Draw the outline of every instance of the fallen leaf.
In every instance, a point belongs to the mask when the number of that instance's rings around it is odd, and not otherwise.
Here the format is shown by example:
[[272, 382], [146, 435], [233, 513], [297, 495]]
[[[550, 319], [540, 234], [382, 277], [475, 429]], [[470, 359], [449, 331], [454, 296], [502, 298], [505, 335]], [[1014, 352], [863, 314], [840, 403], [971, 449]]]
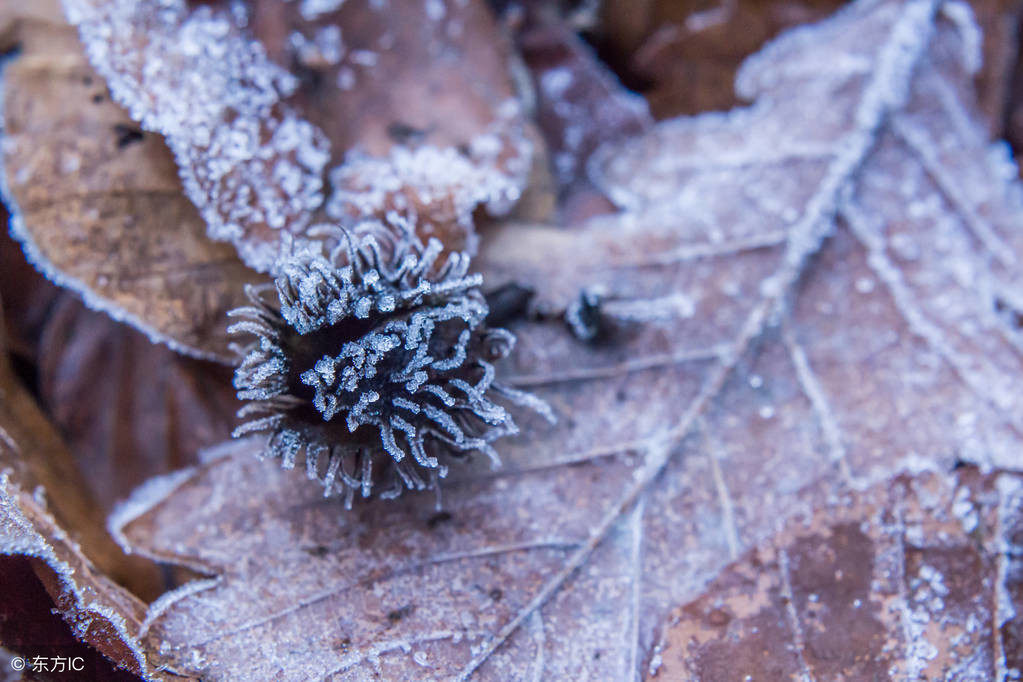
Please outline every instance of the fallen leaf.
[[836, 496], [818, 491], [812, 516], [792, 519], [779, 534], [725, 569], [696, 600], [675, 611], [648, 670], [655, 679], [788, 679], [1005, 679], [1008, 669], [1018, 666], [1019, 649], [1006, 640], [1019, 621], [1011, 592], [1023, 590], [1023, 564], [1014, 550], [1023, 519], [1023, 486], [1018, 474], [980, 475], [964, 469], [965, 475], [919, 474]]
[[[38, 272], [25, 258], [20, 245], [5, 232], [0, 235], [0, 293], [3, 297], [3, 311], [7, 334], [7, 347], [10, 354], [32, 360], [36, 359], [38, 342], [52, 305], [60, 296], [61, 290]], [[0, 222], [6, 224], [9, 217], [5, 209], [0, 208]]]
[[207, 240], [203, 221], [183, 194], [175, 163], [159, 136], [142, 132], [123, 109], [112, 103], [104, 83], [87, 62], [72, 28], [64, 25], [24, 19], [18, 32], [23, 54], [4, 65], [4, 198], [13, 212], [10, 230], [23, 243], [30, 260], [52, 280], [79, 293], [88, 304], [140, 329], [150, 337], [188, 354], [225, 361], [234, 359], [228, 348], [226, 311], [245, 303], [243, 285], [263, 281], [259, 275], [243, 266], [232, 247]]
[[140, 678], [124, 669], [120, 669], [96, 650], [77, 640], [38, 578], [35, 570], [48, 571], [44, 563], [41, 569], [33, 564], [42, 563], [25, 557], [0, 556], [0, 574], [4, 576], [5, 598], [0, 604], [0, 641], [4, 641], [4, 648], [0, 650], [0, 663], [8, 676], [3, 679], [13, 682], [22, 677], [6, 672], [14, 669], [13, 658], [17, 656], [30, 661], [39, 656], [48, 661], [52, 658], [65, 658], [65, 675], [73, 664], [80, 679], [94, 679], [112, 682], [137, 682]]
[[531, 7], [516, 36], [516, 42], [533, 79], [537, 122], [545, 138], [553, 169], [563, 195], [580, 193], [586, 189], [572, 186], [586, 182], [585, 166], [591, 154], [602, 144], [636, 135], [648, 129], [653, 123], [645, 101], [639, 96], [626, 90], [583, 41], [557, 16], [551, 6]]
[[[321, 240], [309, 230], [327, 218], [348, 228], [368, 217], [410, 220], [422, 237], [437, 236], [452, 249], [474, 249], [472, 213], [481, 204], [492, 212], [507, 211], [520, 196], [530, 171], [530, 146], [493, 22], [482, 0], [474, 0], [447, 7], [444, 3], [402, 4], [400, 13], [384, 15], [373, 2], [278, 5], [258, 2], [251, 16], [244, 5], [187, 7], [183, 1], [159, 5], [129, 1], [66, 0], [68, 12], [115, 97], [126, 106], [145, 129], [163, 133], [177, 161], [186, 192], [208, 224], [210, 237], [233, 242], [245, 263], [260, 271], [275, 271], [280, 260], [305, 249], [321, 250]], [[307, 76], [306, 84], [270, 58], [268, 50]], [[344, 156], [344, 162], [328, 171], [328, 163]], [[265, 42], [250, 38], [249, 25]], [[400, 40], [403, 50], [390, 50]]]
[[[966, 4], [892, 0], [852, 4], [827, 22], [789, 32], [745, 64], [736, 83], [752, 108], [661, 123], [646, 135], [595, 154], [593, 178], [623, 210], [572, 231], [504, 225], [485, 234], [478, 264], [492, 287], [509, 281], [538, 292], [540, 319], [515, 324], [520, 343], [503, 376], [547, 399], [562, 419], [555, 428], [525, 416], [522, 436], [502, 446], [503, 471], [477, 469], [446, 482], [439, 505], [429, 494], [367, 503], [350, 514], [300, 475], [253, 457], [264, 448], [259, 440], [228, 443], [191, 471], [153, 480], [115, 513], [113, 528], [132, 551], [219, 576], [166, 594], [150, 609], [142, 637], [152, 665], [209, 679], [408, 678], [631, 678], [647, 669], [675, 606], [691, 603], [735, 560], [771, 539], [787, 519], [811, 517], [821, 498], [884, 484], [903, 470], [932, 471], [939, 482], [958, 462], [1018, 470], [1023, 410], [1018, 394], [1023, 351], [1013, 317], [1019, 307], [1021, 189], [1003, 148], [990, 148], [970, 93], [981, 41]], [[594, 339], [580, 342], [557, 317], [583, 300]], [[1005, 650], [991, 664], [1004, 667], [1019, 654]], [[1000, 574], [992, 590], [1012, 588]]]
[[145, 616], [146, 604], [135, 595], [151, 598], [167, 588], [155, 566], [141, 558], [125, 556], [106, 532], [102, 512], [82, 482], [74, 462], [52, 427], [11, 373], [5, 355], [0, 357], [0, 554], [34, 557], [37, 575], [78, 639], [91, 645], [121, 666], [144, 675], [149, 670], [145, 654], [135, 636]]
[[[658, 118], [730, 108], [739, 102], [730, 84], [743, 60], [784, 29], [822, 18], [845, 3], [840, 0], [699, 0], [672, 1], [648, 0], [641, 2], [614, 0], [601, 4], [606, 34], [601, 36], [606, 51], [622, 73], [634, 80], [650, 101], [651, 108]], [[1023, 6], [1018, 0], [970, 0], [984, 37], [983, 64], [975, 78], [979, 108], [994, 135], [1003, 135], [1003, 116], [1010, 91], [1010, 74], [1018, 49], [1017, 26]]]
[[639, 4], [624, 0], [611, 0], [602, 6], [605, 50], [619, 70], [635, 83], [647, 98], [654, 116], [660, 119], [712, 110], [726, 110], [741, 102], [731, 86], [743, 61], [784, 29], [822, 19], [845, 3], [841, 0], [693, 0], [674, 1], [646, 0]]
[[229, 438], [240, 403], [236, 399], [229, 367], [183, 357], [163, 345], [156, 345], [130, 327], [116, 323], [104, 314], [85, 309], [75, 298], [65, 295], [56, 305], [47, 322], [41, 341], [39, 368], [40, 394], [49, 414], [74, 455], [82, 475], [104, 513], [146, 479], [195, 464], [198, 451]]
[[422, 237], [437, 237], [452, 250], [474, 249], [471, 212], [482, 202], [503, 213], [523, 190], [529, 168], [530, 144], [526, 124], [517, 105], [508, 63], [511, 50], [483, 1], [403, 3], [385, 8], [361, 1], [314, 6], [297, 3], [257, 2], [252, 5], [249, 26], [274, 63], [290, 66], [300, 79], [288, 101], [330, 140], [331, 162], [338, 165], [329, 172], [330, 196], [324, 208], [329, 217], [344, 224], [369, 216], [383, 218], [392, 211], [409, 217]]
[[330, 140], [333, 163], [338, 163], [354, 148], [377, 157], [386, 157], [394, 147], [427, 145], [456, 148], [491, 130], [499, 117], [498, 111], [515, 94], [507, 65], [509, 51], [485, 2], [472, 0], [456, 3], [399, 3], [387, 8], [371, 2], [355, 1], [307, 3], [252, 2], [247, 22], [252, 34], [266, 49], [268, 58], [298, 74], [299, 81], [289, 101]]

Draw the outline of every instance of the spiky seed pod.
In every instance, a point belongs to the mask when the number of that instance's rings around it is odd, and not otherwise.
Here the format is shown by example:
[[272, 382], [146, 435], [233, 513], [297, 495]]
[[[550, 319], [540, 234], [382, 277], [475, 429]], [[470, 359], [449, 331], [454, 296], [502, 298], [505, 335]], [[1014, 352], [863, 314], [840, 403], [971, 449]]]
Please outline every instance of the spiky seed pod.
[[511, 415], [494, 397], [533, 409], [553, 421], [551, 409], [540, 399], [496, 382], [493, 362], [509, 354], [515, 337], [506, 330], [486, 327], [487, 305], [480, 292], [481, 276], [467, 274], [470, 259], [463, 253], [452, 253], [442, 265], [436, 263], [443, 246], [435, 239], [424, 247], [416, 239], [392, 239], [387, 245], [370, 235], [356, 245], [347, 240], [344, 266], [319, 257], [286, 264], [275, 283], [277, 301], [267, 300], [274, 286], [247, 288], [252, 305], [230, 313], [245, 319], [231, 326], [230, 332], [254, 336], [233, 379], [240, 398], [249, 402], [238, 413], [246, 420], [233, 434], [269, 433], [268, 455], [280, 458], [285, 469], [294, 467], [299, 456], [304, 454], [308, 476], [323, 482], [326, 496], [341, 492], [350, 507], [354, 494], [394, 497], [406, 489], [432, 488], [448, 472], [448, 465], [478, 451], [488, 456], [496, 467], [500, 460], [492, 444], [497, 438], [518, 432]]

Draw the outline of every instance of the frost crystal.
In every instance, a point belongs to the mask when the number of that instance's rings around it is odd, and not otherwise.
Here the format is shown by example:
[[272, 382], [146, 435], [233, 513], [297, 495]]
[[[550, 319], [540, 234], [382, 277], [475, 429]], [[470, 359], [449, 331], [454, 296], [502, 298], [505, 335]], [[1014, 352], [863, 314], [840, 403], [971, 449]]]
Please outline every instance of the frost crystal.
[[345, 235], [330, 261], [319, 256], [287, 263], [276, 281], [277, 305], [264, 298], [270, 287], [248, 289], [253, 305], [231, 312], [246, 319], [231, 326], [231, 331], [255, 336], [234, 378], [240, 399], [252, 401], [238, 413], [248, 421], [236, 430], [235, 437], [254, 432], [270, 433], [269, 455], [281, 458], [284, 468], [292, 468], [303, 450], [309, 476], [323, 482], [326, 496], [343, 491], [349, 506], [356, 490], [366, 497], [379, 485], [385, 486], [381, 497], [395, 497], [403, 490], [431, 487], [447, 473], [449, 464], [477, 451], [486, 454], [496, 467], [500, 462], [491, 442], [518, 430], [508, 410], [494, 402], [495, 395], [554, 419], [548, 406], [539, 399], [496, 382], [493, 361], [508, 355], [515, 341], [510, 332], [485, 325], [488, 307], [479, 289], [481, 276], [468, 274], [469, 259], [462, 253], [451, 254], [441, 266], [437, 261], [443, 246], [435, 239], [424, 246], [411, 235], [389, 240], [380, 229], [357, 243]]
[[483, 133], [478, 135], [464, 148], [394, 145], [385, 158], [372, 156], [357, 148], [347, 153], [343, 164], [329, 173], [330, 197], [325, 206], [326, 215], [343, 225], [364, 216], [382, 216], [392, 214], [415, 224], [417, 234], [425, 241], [432, 236], [439, 236], [446, 246], [473, 253], [476, 246], [473, 214], [481, 205], [492, 215], [504, 214], [519, 200], [522, 188], [527, 184], [532, 155], [532, 146], [524, 129], [521, 108], [511, 99], [498, 108], [496, 121]]
[[300, 11], [304, 19], [311, 21], [318, 19], [323, 15], [338, 11], [346, 0], [302, 0], [300, 7]]

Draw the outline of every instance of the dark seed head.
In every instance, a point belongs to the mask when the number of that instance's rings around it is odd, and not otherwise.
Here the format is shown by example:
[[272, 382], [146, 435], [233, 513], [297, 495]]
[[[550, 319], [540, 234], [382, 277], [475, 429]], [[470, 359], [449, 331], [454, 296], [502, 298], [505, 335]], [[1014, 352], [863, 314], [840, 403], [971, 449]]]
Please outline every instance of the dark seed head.
[[246, 319], [231, 326], [231, 332], [253, 335], [234, 378], [239, 397], [250, 402], [238, 414], [248, 420], [234, 434], [269, 433], [269, 453], [291, 469], [303, 453], [309, 476], [322, 481], [327, 495], [344, 491], [348, 505], [357, 490], [364, 498], [379, 490], [382, 497], [395, 497], [404, 489], [432, 488], [452, 463], [480, 451], [499, 464], [492, 441], [518, 431], [510, 414], [494, 397], [529, 407], [553, 419], [548, 405], [529, 394], [496, 383], [493, 362], [507, 355], [515, 342], [511, 332], [486, 326], [488, 308], [480, 290], [481, 276], [468, 274], [469, 258], [454, 252], [440, 265], [441, 244], [435, 240], [424, 246], [415, 239], [387, 240], [371, 236], [354, 245], [348, 240], [342, 257], [301, 259], [285, 265], [276, 281], [276, 302], [269, 286], [247, 290], [253, 305], [231, 312]]

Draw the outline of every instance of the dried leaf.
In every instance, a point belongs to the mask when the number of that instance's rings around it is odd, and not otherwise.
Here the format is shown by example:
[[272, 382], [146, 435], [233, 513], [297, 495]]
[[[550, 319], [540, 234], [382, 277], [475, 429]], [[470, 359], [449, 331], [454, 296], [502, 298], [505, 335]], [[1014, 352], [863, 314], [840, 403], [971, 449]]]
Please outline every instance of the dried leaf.
[[[11, 353], [24, 358], [35, 359], [39, 340], [52, 305], [60, 296], [60, 289], [46, 279], [27, 262], [20, 245], [5, 232], [0, 234], [0, 293], [3, 299], [3, 314], [7, 332], [7, 348]], [[0, 223], [6, 224], [8, 219], [7, 211], [0, 207]]]
[[[261, 271], [275, 271], [279, 260], [297, 250], [322, 248], [308, 229], [324, 217], [347, 224], [368, 216], [382, 218], [393, 212], [412, 218], [422, 236], [438, 235], [452, 248], [473, 247], [472, 212], [481, 203], [493, 212], [507, 210], [520, 195], [530, 169], [530, 150], [494, 33], [494, 26], [481, 0], [448, 7], [442, 3], [402, 4], [400, 14], [383, 14], [373, 2], [257, 6], [251, 18], [243, 5], [187, 7], [183, 1], [168, 3], [89, 0], [66, 0], [69, 15], [79, 27], [93, 63], [106, 78], [115, 97], [129, 108], [145, 129], [163, 133], [177, 161], [187, 193], [205, 219], [212, 238], [234, 242], [244, 262]], [[313, 83], [307, 86], [272, 60], [263, 44], [248, 36], [249, 23], [275, 56], [292, 58]], [[357, 139], [361, 146], [330, 172], [329, 188], [323, 184], [328, 162], [348, 152]], [[408, 101], [428, 102], [428, 108], [412, 109]], [[427, 144], [410, 144], [420, 131]], [[400, 39], [402, 51], [390, 50]], [[326, 126], [329, 138], [315, 123]]]
[[472, 0], [455, 3], [396, 3], [391, 6], [357, 0], [341, 2], [305, 3], [252, 2], [247, 24], [274, 63], [289, 67], [300, 77], [290, 100], [301, 114], [324, 132], [331, 144], [333, 162], [338, 164], [349, 150], [356, 149], [383, 158], [396, 146], [430, 145], [453, 148], [469, 144], [495, 124], [499, 110], [514, 95], [506, 64], [507, 50], [485, 3]]
[[39, 373], [40, 392], [46, 408], [71, 449], [86, 482], [104, 513], [146, 479], [194, 464], [199, 450], [229, 438], [240, 403], [236, 400], [229, 367], [182, 357], [162, 345], [155, 345], [129, 327], [114, 322], [105, 315], [85, 309], [79, 302], [65, 295], [54, 308], [42, 336]]
[[611, 0], [602, 7], [607, 34], [604, 39], [621, 70], [640, 85], [654, 115], [659, 118], [730, 108], [740, 102], [731, 86], [743, 60], [784, 29], [824, 18], [844, 4], [841, 0], [646, 0], [638, 6], [628, 0]]
[[[522, 437], [502, 448], [503, 472], [479, 470], [446, 483], [440, 512], [428, 496], [371, 502], [349, 514], [300, 476], [251, 456], [263, 449], [257, 440], [226, 445], [191, 472], [152, 481], [117, 512], [114, 526], [134, 551], [219, 575], [164, 596], [150, 611], [145, 638], [150, 662], [211, 679], [405, 678], [632, 678], [646, 668], [674, 605], [691, 603], [734, 560], [775, 536], [786, 519], [811, 516], [822, 498], [882, 484], [903, 470], [943, 472], [963, 461], [1018, 470], [1023, 422], [1021, 343], [1012, 318], [1018, 309], [1023, 206], [1016, 172], [1001, 149], [991, 149], [969, 101], [980, 36], [965, 4], [920, 0], [856, 3], [823, 24], [790, 32], [745, 64], [738, 90], [757, 103], [748, 109], [662, 123], [647, 135], [597, 154], [593, 177], [624, 210], [574, 231], [504, 225], [486, 236], [480, 265], [491, 286], [510, 281], [537, 291], [547, 318], [517, 324], [520, 343], [504, 374], [548, 400], [562, 418], [556, 428], [525, 417]], [[583, 300], [595, 339], [582, 342], [551, 315]], [[1003, 648], [991, 665], [1006, 667], [1018, 652]], [[993, 590], [1016, 589], [999, 574]]]
[[53, 280], [80, 293], [89, 304], [139, 328], [155, 340], [165, 342], [181, 352], [228, 361], [226, 311], [244, 302], [243, 284], [258, 282], [261, 277], [241, 264], [231, 246], [212, 243], [206, 238], [204, 223], [183, 195], [174, 162], [159, 136], [142, 133], [122, 109], [113, 104], [102, 81], [85, 60], [73, 30], [65, 25], [25, 20], [19, 32], [23, 53], [4, 68], [4, 196], [12, 210], [11, 232], [23, 243], [31, 261]]
[[649, 128], [653, 122], [643, 98], [624, 89], [614, 76], [597, 59], [593, 51], [554, 14], [548, 5], [533, 9], [517, 36], [517, 43], [534, 82], [537, 121], [547, 143], [554, 173], [563, 194], [577, 194], [586, 189], [571, 186], [585, 181], [585, 166], [591, 154], [603, 143], [639, 134]]
[[15, 672], [14, 655], [30, 661], [39, 655], [49, 662], [49, 658], [64, 657], [75, 660], [74, 667], [79, 668], [79, 678], [101, 680], [112, 682], [137, 682], [140, 678], [124, 669], [120, 669], [96, 650], [77, 640], [36, 575], [35, 570], [50, 571], [43, 563], [41, 568], [33, 565], [41, 562], [23, 557], [0, 556], [0, 574], [4, 577], [5, 598], [0, 604], [0, 639], [5, 645], [0, 651], [0, 664], [5, 672], [4, 681], [11, 682], [24, 678]]
[[136, 595], [152, 597], [165, 587], [151, 563], [123, 555], [106, 532], [101, 512], [77, 473], [74, 462], [48, 422], [14, 378], [4, 356], [0, 358], [0, 554], [29, 556], [38, 560], [38, 574], [77, 638], [92, 645], [119, 665], [141, 674], [148, 670], [146, 656], [136, 637], [145, 614], [145, 605]]
[[275, 63], [289, 66], [299, 77], [298, 87], [288, 99], [304, 117], [323, 131], [330, 142], [332, 170], [329, 174], [329, 198], [323, 209], [331, 219], [347, 224], [364, 216], [383, 218], [391, 211], [408, 216], [422, 237], [438, 237], [450, 250], [475, 249], [472, 212], [481, 203], [494, 213], [505, 213], [525, 189], [532, 144], [528, 126], [517, 104], [508, 65], [510, 49], [484, 1], [397, 3], [385, 6], [364, 0], [315, 4], [253, 2], [249, 25]]
[[1023, 524], [1023, 480], [1012, 474], [980, 476], [969, 470], [966, 475], [921, 474], [835, 497], [819, 492], [812, 517], [793, 519], [782, 532], [723, 571], [696, 600], [675, 611], [649, 671], [658, 679], [794, 678], [819, 679], [1006, 679], [1010, 659], [1017, 663], [1019, 650], [1007, 647], [1007, 631], [1019, 615], [1008, 590], [1020, 591], [1023, 566], [1014, 536]]
[[[606, 49], [627, 76], [638, 83], [658, 118], [703, 111], [728, 109], [739, 101], [730, 86], [742, 60], [783, 29], [821, 18], [845, 4], [837, 0], [699, 0], [671, 1], [649, 0], [639, 3], [628, 0], [603, 2]], [[980, 108], [992, 132], [1001, 135], [1006, 101], [1009, 95], [1009, 73], [1018, 48], [1016, 29], [1022, 6], [1018, 0], [970, 0], [984, 35], [983, 65], [976, 78]]]

